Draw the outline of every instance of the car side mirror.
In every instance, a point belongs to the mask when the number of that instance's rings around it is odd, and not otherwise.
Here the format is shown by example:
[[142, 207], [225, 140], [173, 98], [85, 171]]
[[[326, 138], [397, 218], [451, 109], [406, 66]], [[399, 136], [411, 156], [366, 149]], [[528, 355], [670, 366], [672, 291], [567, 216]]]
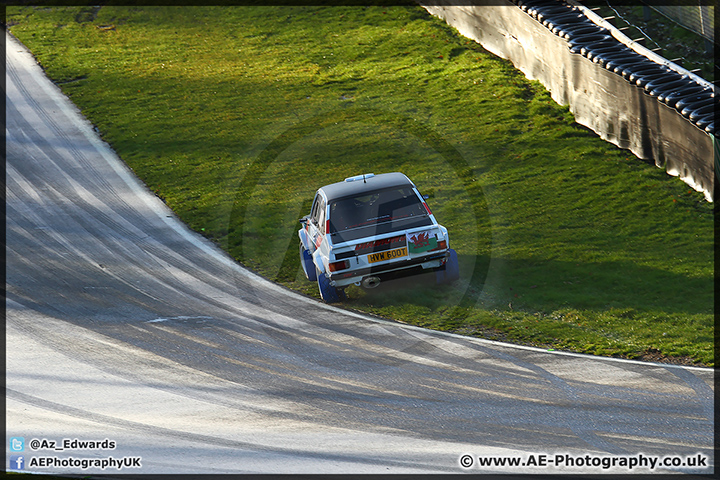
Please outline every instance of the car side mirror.
[[422, 196], [424, 200], [428, 200], [430, 197], [430, 195], [424, 194]]

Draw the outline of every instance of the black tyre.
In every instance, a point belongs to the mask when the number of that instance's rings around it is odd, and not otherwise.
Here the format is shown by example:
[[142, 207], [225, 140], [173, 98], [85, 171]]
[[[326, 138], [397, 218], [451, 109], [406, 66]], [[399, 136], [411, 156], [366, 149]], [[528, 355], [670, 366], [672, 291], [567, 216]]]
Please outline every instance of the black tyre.
[[604, 67], [607, 62], [614, 60], [620, 60], [628, 58], [628, 54], [624, 52], [621, 52], [610, 50], [606, 51], [593, 51], [592, 53], [591, 60], [595, 63], [597, 63]]
[[700, 116], [695, 122], [695, 125], [699, 128], [703, 130], [705, 130], [707, 126], [714, 122], [715, 116], [714, 112], [709, 113], [704, 116]]
[[620, 74], [623, 78], [628, 79], [634, 73], [643, 69], [657, 68], [659, 65], [655, 63], [640, 55], [639, 55], [634, 59], [613, 69], [614, 73]]
[[614, 39], [603, 42], [594, 43], [582, 46], [580, 50], [580, 54], [590, 59], [593, 51], [615, 51], [618, 47], [618, 42]]
[[544, 3], [540, 0], [519, 0], [517, 3], [518, 7], [523, 11], [527, 13], [528, 13], [536, 7], [541, 5]]
[[568, 43], [569, 43], [568, 47], [572, 53], [583, 54], [582, 51], [591, 45], [598, 46], [608, 44], [612, 41], [617, 41], [609, 35], [598, 33], [594, 33], [592, 34], [578, 35], [573, 37]]
[[699, 85], [694, 85], [686, 88], [668, 93], [663, 96], [665, 97], [658, 97], [659, 101], [660, 101], [673, 108], [676, 108], [678, 103], [683, 99], [689, 97], [698, 95], [702, 92], [708, 89], [704, 87]]
[[689, 119], [691, 114], [697, 110], [706, 106], [712, 104], [712, 100], [702, 100], [685, 105], [680, 112], [682, 116]]
[[341, 297], [340, 290], [333, 286], [329, 284], [329, 279], [324, 275], [326, 274], [319, 272], [316, 268], [316, 276], [319, 290], [322, 300], [326, 303], [336, 303], [340, 301]]
[[714, 101], [714, 93], [709, 89], [707, 89], [702, 92], [695, 95], [691, 95], [687, 97], [682, 98], [676, 103], [675, 108], [679, 111], [685, 116], [689, 116], [689, 113], [693, 110], [688, 110], [686, 115], [683, 112], [685, 108], [697, 103], [698, 107], [708, 103]]
[[629, 82], [641, 87], [650, 81], [667, 78], [675, 72], [656, 64], [652, 65], [637, 66], [627, 78]]
[[614, 57], [624, 57], [628, 55], [628, 52], [618, 45], [609, 45], [605, 46], [596, 48], [592, 47], [589, 48], [586, 54], [587, 58], [591, 60], [595, 63], [601, 63], [603, 58]]
[[697, 122], [700, 118], [714, 113], [715, 109], [715, 104], [709, 104], [703, 106], [692, 112], [689, 116], [690, 121]]
[[566, 5], [555, 5], [551, 6], [540, 6], [535, 9], [536, 13], [536, 19], [542, 23], [551, 19], [555, 17], [558, 17], [572, 13], [571, 7]]
[[582, 14], [578, 12], [573, 13], [566, 13], [545, 18], [542, 22], [544, 26], [550, 29], [554, 34], [557, 27], [568, 27], [574, 25], [579, 25], [586, 17]]
[[554, 27], [551, 31], [555, 34], [570, 41], [575, 35], [580, 35], [594, 33], [598, 32], [598, 27], [594, 24], [588, 21], [581, 21], [574, 25]]
[[660, 84], [656, 83], [659, 81], [666, 80], [668, 76], [667, 73], [648, 73], [644, 74], [634, 74], [629, 77], [630, 83], [632, 83], [639, 87], [644, 88], [646, 84], [653, 82], [653, 88]]
[[[621, 67], [624, 68], [634, 62], [636, 63], [641, 60], [638, 54], [632, 52], [625, 55], [618, 55], [608, 59], [604, 64], [605, 68], [613, 72], [616, 68]], [[617, 74], [621, 74], [621, 70], [620, 72], [614, 72]]]
[[656, 97], [664, 92], [671, 91], [674, 89], [678, 89], [689, 84], [687, 77], [678, 78], [669, 80], [665, 79], [661, 79], [648, 82], [643, 87], [648, 94]]

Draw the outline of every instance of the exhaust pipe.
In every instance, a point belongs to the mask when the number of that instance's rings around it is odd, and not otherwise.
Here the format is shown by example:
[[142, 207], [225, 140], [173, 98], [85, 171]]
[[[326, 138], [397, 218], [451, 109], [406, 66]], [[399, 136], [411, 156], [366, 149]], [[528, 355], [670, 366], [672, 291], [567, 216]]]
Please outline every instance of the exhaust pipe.
[[361, 283], [362, 287], [366, 288], [367, 289], [371, 289], [375, 288], [380, 284], [381, 280], [379, 277], [374, 276], [371, 276], [364, 278]]

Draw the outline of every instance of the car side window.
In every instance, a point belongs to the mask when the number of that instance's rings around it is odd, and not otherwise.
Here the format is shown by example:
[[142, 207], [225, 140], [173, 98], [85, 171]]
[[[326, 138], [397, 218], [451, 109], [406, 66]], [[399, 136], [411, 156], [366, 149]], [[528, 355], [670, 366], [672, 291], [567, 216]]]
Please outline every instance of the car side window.
[[318, 221], [318, 227], [322, 235], [326, 233], [326, 224], [325, 220], [326, 216], [326, 203], [323, 198], [317, 203], [319, 204], [318, 208], [319, 212]]
[[320, 198], [321, 198], [319, 194], [316, 194], [315, 199], [314, 199], [312, 208], [310, 218], [313, 223], [317, 224], [318, 216], [318, 208], [320, 201], [319, 203]]

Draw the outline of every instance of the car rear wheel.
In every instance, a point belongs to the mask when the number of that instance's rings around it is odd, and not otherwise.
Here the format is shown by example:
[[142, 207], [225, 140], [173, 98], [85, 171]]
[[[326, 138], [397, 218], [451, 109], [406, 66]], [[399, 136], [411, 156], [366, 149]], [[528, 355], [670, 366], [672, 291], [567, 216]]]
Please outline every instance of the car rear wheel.
[[319, 290], [322, 300], [326, 303], [337, 303], [342, 299], [346, 298], [345, 292], [342, 290], [330, 285], [329, 280], [325, 275], [325, 274], [316, 269], [316, 276]]
[[306, 277], [309, 281], [316, 281], [316, 272], [312, 257], [304, 246], [301, 241], [299, 248], [300, 250], [300, 262], [302, 266], [304, 273]]
[[459, 264], [457, 254], [453, 248], [449, 250], [450, 255], [444, 267], [444, 268], [436, 270], [436, 284], [440, 285], [445, 284], [451, 284], [459, 279]]

